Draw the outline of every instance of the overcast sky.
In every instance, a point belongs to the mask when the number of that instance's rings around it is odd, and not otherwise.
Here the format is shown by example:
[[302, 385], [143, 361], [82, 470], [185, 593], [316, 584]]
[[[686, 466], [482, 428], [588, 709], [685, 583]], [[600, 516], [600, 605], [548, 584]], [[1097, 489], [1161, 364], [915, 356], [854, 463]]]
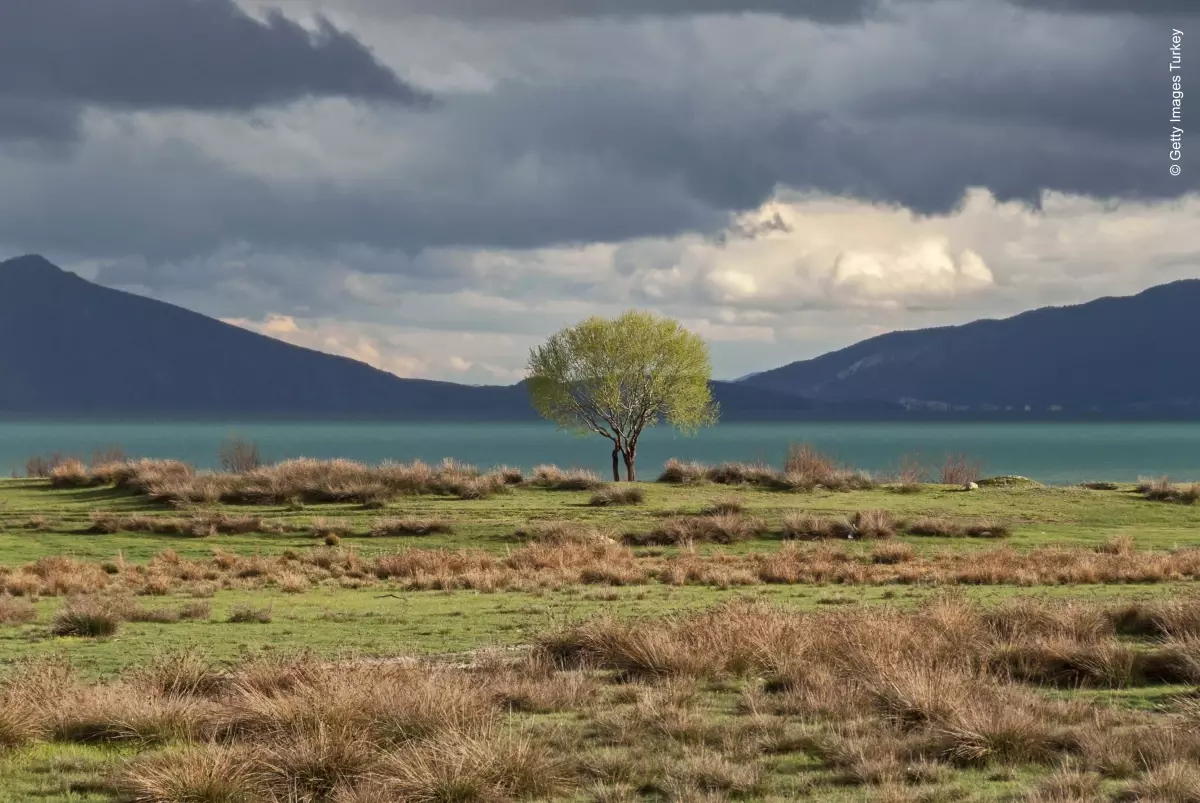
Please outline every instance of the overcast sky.
[[[826, 352], [888, 330], [954, 323], [1137, 290], [1200, 273], [1200, 68], [1200, 3], [1189, 0], [254, 0], [3, 0], [0, 4], [0, 257], [36, 252], [104, 284], [167, 300], [294, 343], [355, 357], [399, 374], [486, 384], [520, 379], [530, 345], [582, 317], [638, 307], [676, 316], [711, 341], [716, 376], [730, 378]], [[1171, 35], [1183, 30], [1183, 160], [1170, 162]]]

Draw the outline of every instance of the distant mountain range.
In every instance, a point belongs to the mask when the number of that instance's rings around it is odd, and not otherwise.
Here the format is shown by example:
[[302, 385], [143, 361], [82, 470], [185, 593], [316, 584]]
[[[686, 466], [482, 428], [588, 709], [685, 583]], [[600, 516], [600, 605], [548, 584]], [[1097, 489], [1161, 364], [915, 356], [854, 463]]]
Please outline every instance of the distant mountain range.
[[[524, 385], [480, 386], [401, 378], [356, 361], [284, 343], [169, 304], [94, 284], [35, 255], [0, 262], [0, 415], [49, 417], [217, 419], [244, 418], [415, 420], [438, 421], [537, 421]], [[725, 420], [785, 420], [813, 415], [821, 406], [797, 396], [733, 383], [715, 382], [712, 388]]]
[[[0, 415], [28, 417], [223, 419], [356, 419], [431, 421], [536, 421], [524, 385], [480, 386], [401, 378], [356, 361], [284, 343], [172, 305], [97, 285], [34, 255], [0, 262]], [[1132, 297], [1106, 298], [1078, 306], [1035, 310], [1004, 320], [889, 334], [813, 359], [711, 385], [725, 422], [909, 416], [916, 412], [1015, 415], [1053, 411], [1114, 414], [1200, 414], [1200, 372], [1195, 369], [1200, 330], [1200, 280], [1186, 280], [1151, 289]]]
[[981, 320], [965, 325], [896, 332], [872, 338], [841, 350], [748, 377], [743, 384], [834, 404], [872, 399], [897, 402], [912, 410], [1039, 411], [1130, 413], [1200, 413], [1200, 280], [1190, 279], [1157, 286], [1130, 297], [1108, 297], [1078, 305], [1037, 309], [1002, 320]]

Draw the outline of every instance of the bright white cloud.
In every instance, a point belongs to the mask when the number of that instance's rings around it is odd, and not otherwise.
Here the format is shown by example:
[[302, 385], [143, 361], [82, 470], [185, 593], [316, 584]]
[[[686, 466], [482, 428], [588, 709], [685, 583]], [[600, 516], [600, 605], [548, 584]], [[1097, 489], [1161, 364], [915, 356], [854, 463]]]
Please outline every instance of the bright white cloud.
[[[432, 278], [443, 264], [470, 276], [470, 288], [385, 273], [364, 274], [340, 261], [320, 263], [321, 276], [343, 272], [338, 280], [321, 282], [319, 296], [244, 325], [288, 341], [345, 354], [398, 373], [475, 382], [509, 382], [521, 378], [528, 349], [555, 330], [592, 314], [613, 315], [634, 306], [678, 317], [712, 343], [717, 375], [730, 377], [804, 358], [894, 329], [965, 322], [979, 317], [1002, 316], [1049, 303], [1077, 303], [1100, 295], [1131, 293], [1159, 283], [1196, 274], [1200, 259], [1200, 196], [1176, 202], [1105, 202], [1059, 194], [1047, 194], [1039, 212], [1015, 203], [1000, 203], [984, 190], [970, 193], [960, 208], [944, 215], [918, 216], [900, 207], [782, 191], [773, 200], [739, 220], [724, 239], [697, 235], [522, 251], [432, 250], [421, 257]], [[253, 282], [253, 264], [238, 269], [243, 281]]]

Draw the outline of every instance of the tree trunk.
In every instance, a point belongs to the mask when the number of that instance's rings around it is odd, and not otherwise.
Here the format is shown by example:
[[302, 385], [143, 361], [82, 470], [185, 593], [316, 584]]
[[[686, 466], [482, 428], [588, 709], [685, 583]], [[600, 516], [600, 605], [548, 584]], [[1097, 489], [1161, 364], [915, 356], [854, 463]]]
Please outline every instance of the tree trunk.
[[613, 478], [614, 482], [620, 482], [619, 461], [619, 455], [622, 453], [618, 447], [614, 446], [612, 453], [612, 464]]
[[635, 466], [636, 452], [634, 447], [627, 447], [625, 454], [626, 476], [627, 481], [636, 482], [636, 470]]

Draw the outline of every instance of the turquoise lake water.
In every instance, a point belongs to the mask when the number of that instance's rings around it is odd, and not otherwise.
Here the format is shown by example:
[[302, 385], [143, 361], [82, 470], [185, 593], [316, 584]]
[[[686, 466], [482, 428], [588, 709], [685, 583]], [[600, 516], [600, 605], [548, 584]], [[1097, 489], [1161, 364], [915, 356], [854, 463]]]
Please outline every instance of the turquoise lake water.
[[[948, 453], [965, 453], [983, 464], [987, 475], [1020, 474], [1048, 483], [1067, 484], [1096, 479], [1131, 482], [1139, 477], [1166, 474], [1178, 480], [1200, 479], [1200, 423], [1019, 423], [806, 422], [787, 424], [724, 424], [687, 439], [664, 430], [646, 433], [637, 460], [642, 478], [652, 479], [669, 456], [712, 462], [731, 460], [763, 461], [780, 466], [790, 442], [807, 441], [851, 465], [874, 471], [888, 470], [905, 454], [918, 454], [935, 465]], [[29, 455], [59, 452], [88, 459], [94, 450], [118, 443], [132, 456], [180, 458], [206, 468], [215, 465], [219, 442], [231, 434], [257, 441], [264, 457], [272, 461], [292, 457], [344, 457], [367, 461], [455, 458], [484, 467], [502, 463], [527, 469], [542, 462], [607, 472], [609, 464], [608, 442], [596, 436], [580, 437], [557, 431], [550, 425], [476, 424], [278, 423], [0, 423], [0, 470], [5, 476], [23, 467]]]

